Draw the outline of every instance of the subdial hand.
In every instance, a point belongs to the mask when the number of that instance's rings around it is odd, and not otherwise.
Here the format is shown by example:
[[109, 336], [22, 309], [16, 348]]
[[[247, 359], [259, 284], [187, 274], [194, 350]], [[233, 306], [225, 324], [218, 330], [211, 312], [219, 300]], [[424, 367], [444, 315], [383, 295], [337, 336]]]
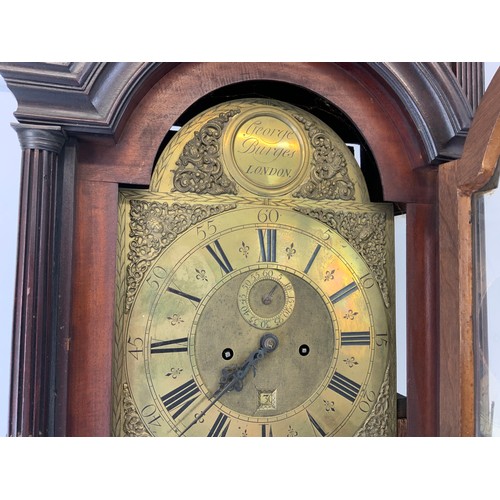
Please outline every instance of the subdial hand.
[[264, 305], [268, 305], [272, 303], [272, 297], [276, 290], [279, 285], [280, 284], [276, 283], [270, 292], [269, 292], [262, 297], [262, 302]]
[[256, 370], [255, 366], [266, 354], [275, 350], [278, 345], [278, 338], [273, 334], [269, 333], [262, 336], [260, 342], [260, 347], [249, 355], [245, 362], [240, 367], [232, 368], [225, 368], [222, 370], [219, 389], [213, 395], [210, 404], [181, 432], [179, 436], [183, 435], [205, 415], [224, 394], [232, 390], [241, 391], [243, 387], [243, 380], [252, 368], [255, 376]]

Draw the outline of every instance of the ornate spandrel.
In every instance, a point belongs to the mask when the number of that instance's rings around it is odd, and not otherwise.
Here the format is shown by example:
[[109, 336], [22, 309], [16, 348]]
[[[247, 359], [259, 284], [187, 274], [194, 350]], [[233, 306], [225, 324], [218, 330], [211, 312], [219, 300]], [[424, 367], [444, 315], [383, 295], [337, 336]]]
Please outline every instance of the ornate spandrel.
[[202, 126], [200, 130], [194, 132], [194, 137], [185, 144], [183, 151], [176, 163], [177, 168], [174, 172], [172, 192], [178, 191], [184, 193], [209, 194], [213, 195], [237, 193], [236, 184], [226, 176], [221, 158], [221, 140], [224, 128], [231, 118], [240, 112], [237, 108], [220, 114]]
[[[390, 367], [387, 367], [385, 374], [383, 383], [371, 414], [367, 419], [361, 429], [356, 433], [355, 437], [371, 437], [394, 436], [396, 431], [393, 427], [394, 423], [388, 416], [392, 413], [388, 411], [393, 401], [390, 392], [391, 385], [390, 382]], [[372, 394], [370, 393], [366, 395], [367, 400], [370, 401]]]
[[386, 236], [385, 228], [386, 222], [386, 214], [382, 212], [354, 212], [343, 210], [332, 210], [300, 207], [295, 209], [301, 213], [313, 217], [327, 225], [343, 237], [357, 250], [367, 263], [380, 288], [386, 306], [389, 307], [390, 301], [386, 267], [387, 263]]
[[123, 431], [125, 436], [130, 437], [150, 437], [150, 435], [147, 431], [138, 412], [134, 402], [127, 383], [123, 384]]
[[306, 198], [317, 200], [338, 200], [347, 201], [355, 199], [355, 186], [349, 176], [346, 157], [339, 148], [334, 145], [330, 135], [319, 127], [311, 120], [299, 114], [295, 114], [294, 118], [302, 124], [308, 135], [312, 148], [312, 155], [310, 167], [310, 178], [294, 194], [295, 197]]
[[155, 201], [137, 200], [131, 199], [130, 204], [130, 239], [128, 258], [130, 262], [127, 268], [127, 284], [125, 310], [129, 310], [142, 279], [154, 260], [175, 240], [177, 236], [199, 222], [219, 213], [235, 208], [236, 204], [213, 205], [169, 203]]

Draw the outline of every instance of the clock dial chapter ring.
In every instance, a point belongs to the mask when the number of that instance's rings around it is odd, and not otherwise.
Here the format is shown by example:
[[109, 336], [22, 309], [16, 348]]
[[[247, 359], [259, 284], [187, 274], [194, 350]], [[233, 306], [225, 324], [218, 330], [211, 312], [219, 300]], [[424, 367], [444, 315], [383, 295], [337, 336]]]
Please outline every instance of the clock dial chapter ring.
[[[357, 263], [355, 256], [349, 261], [344, 257], [349, 248], [341, 238], [324, 230], [324, 226], [310, 221], [302, 223], [302, 217], [290, 211], [279, 210], [279, 223], [265, 224], [258, 222], [259, 208], [240, 211], [239, 217], [247, 223], [234, 226], [234, 214], [224, 214], [180, 236], [157, 262], [146, 278], [140, 295], [141, 305], [133, 315], [133, 322], [145, 324], [144, 363], [148, 383], [139, 409], [149, 415], [153, 407], [145, 392], [150, 390], [156, 407], [177, 435], [210, 404], [219, 388], [222, 370], [229, 366], [241, 367], [251, 352], [255, 351], [263, 335], [270, 332], [278, 339], [279, 347], [255, 365], [245, 377], [241, 391], [232, 390], [222, 395], [185, 435], [208, 435], [217, 418], [230, 425], [228, 435], [259, 435], [272, 429], [273, 435], [287, 435], [289, 427], [301, 435], [312, 435], [318, 427], [327, 434], [350, 435], [351, 431], [344, 423], [355, 418], [361, 422], [376, 395], [378, 380], [372, 376], [374, 351], [384, 349], [385, 323], [373, 317], [370, 303], [375, 301], [376, 288], [366, 268]], [[272, 232], [278, 234], [263, 251], [262, 243]], [[253, 316], [258, 315], [262, 322], [259, 326], [246, 311], [247, 306]], [[135, 338], [133, 352], [142, 346]], [[158, 421], [155, 413], [149, 420], [155, 425]]]

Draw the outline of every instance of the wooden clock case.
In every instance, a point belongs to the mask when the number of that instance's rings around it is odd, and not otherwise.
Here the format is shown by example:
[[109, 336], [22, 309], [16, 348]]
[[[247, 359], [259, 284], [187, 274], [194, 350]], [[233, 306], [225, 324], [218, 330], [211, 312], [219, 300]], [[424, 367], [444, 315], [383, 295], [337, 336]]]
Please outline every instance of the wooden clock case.
[[23, 149], [22, 181], [11, 392], [10, 434], [24, 436], [110, 436], [112, 416], [112, 369], [118, 193], [119, 186], [148, 186], [157, 156], [171, 128], [217, 101], [248, 96], [279, 98], [321, 114], [321, 119], [343, 125], [345, 136], [359, 139], [367, 159], [366, 174], [373, 201], [388, 201], [407, 216], [407, 423], [404, 433], [410, 436], [474, 435], [474, 396], [472, 233], [469, 216], [473, 195], [491, 180], [498, 162], [500, 82], [498, 74], [475, 112], [476, 103], [467, 96], [455, 63], [14, 63], [0, 65], [0, 72], [18, 101], [15, 126]]

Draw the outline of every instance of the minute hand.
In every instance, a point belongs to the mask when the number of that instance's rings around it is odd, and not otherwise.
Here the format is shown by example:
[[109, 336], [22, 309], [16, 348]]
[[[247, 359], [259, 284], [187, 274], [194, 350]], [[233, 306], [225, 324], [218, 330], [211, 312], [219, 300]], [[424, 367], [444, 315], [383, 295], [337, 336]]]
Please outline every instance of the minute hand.
[[179, 436], [183, 435], [207, 413], [212, 407], [223, 395], [231, 390], [241, 391], [243, 387], [243, 381], [252, 367], [255, 373], [255, 366], [267, 353], [276, 349], [278, 344], [278, 338], [273, 334], [268, 333], [262, 337], [260, 343], [261, 347], [250, 354], [244, 363], [239, 368], [223, 368], [220, 380], [220, 388], [213, 394], [211, 403], [181, 432]]

